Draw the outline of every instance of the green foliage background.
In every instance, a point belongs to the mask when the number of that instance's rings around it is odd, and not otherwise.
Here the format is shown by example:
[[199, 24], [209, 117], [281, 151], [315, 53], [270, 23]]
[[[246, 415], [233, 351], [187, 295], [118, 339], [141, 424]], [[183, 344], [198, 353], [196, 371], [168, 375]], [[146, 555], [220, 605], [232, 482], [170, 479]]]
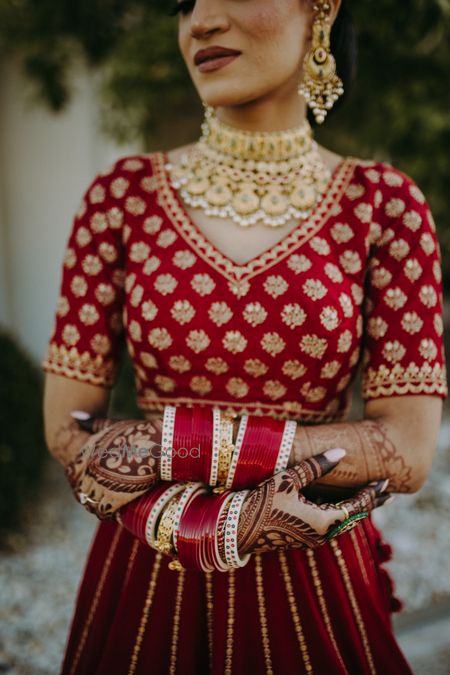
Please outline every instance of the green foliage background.
[[[120, 141], [140, 139], [146, 149], [156, 146], [161, 125], [171, 123], [178, 131], [189, 110], [198, 111], [198, 102], [178, 52], [176, 37], [176, 20], [167, 16], [172, 0], [0, 0], [0, 56], [12, 54], [20, 57], [25, 72], [34, 83], [37, 96], [55, 111], [63, 109], [71, 98], [71, 72], [81, 59], [99, 70], [104, 112], [102, 116], [104, 129]], [[359, 78], [348, 102], [332, 115], [317, 135], [319, 141], [339, 153], [389, 161], [413, 177], [428, 196], [438, 226], [446, 283], [450, 283], [450, 214], [447, 204], [447, 187], [450, 182], [450, 128], [448, 74], [450, 67], [450, 0], [346, 0], [359, 28]]]

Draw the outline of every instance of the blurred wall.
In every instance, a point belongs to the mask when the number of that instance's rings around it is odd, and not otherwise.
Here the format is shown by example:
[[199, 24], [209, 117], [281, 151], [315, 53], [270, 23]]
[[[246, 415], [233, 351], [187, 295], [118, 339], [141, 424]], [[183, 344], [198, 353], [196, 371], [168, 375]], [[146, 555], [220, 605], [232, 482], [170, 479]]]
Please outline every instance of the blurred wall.
[[74, 91], [73, 102], [65, 112], [59, 115], [52, 114], [32, 100], [30, 85], [23, 78], [17, 63], [11, 62], [2, 66], [0, 84], [0, 322], [12, 331], [34, 359], [39, 363], [43, 355], [51, 332], [58, 293], [63, 253], [73, 217], [85, 190], [96, 174], [120, 156], [136, 150], [128, 147], [118, 147], [98, 132], [98, 107], [93, 76], [81, 70], [74, 76], [73, 87]]

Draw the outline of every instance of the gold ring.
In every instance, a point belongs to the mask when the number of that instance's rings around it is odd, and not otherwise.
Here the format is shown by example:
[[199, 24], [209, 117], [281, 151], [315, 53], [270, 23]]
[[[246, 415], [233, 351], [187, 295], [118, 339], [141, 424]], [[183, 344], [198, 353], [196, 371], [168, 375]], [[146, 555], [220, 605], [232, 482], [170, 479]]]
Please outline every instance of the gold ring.
[[347, 508], [344, 504], [344, 502], [338, 502], [336, 505], [337, 507], [343, 511], [345, 516], [345, 520], [349, 518], [350, 516], [349, 512]]

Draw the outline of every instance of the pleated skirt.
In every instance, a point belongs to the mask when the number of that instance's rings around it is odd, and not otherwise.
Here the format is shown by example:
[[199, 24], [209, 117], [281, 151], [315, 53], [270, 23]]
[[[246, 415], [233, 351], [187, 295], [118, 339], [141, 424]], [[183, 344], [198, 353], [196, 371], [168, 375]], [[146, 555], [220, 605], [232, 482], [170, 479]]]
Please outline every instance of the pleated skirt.
[[146, 546], [115, 521], [100, 521], [93, 537], [78, 590], [60, 673], [66, 675], [245, 675], [249, 674], [388, 675], [412, 674], [411, 670], [395, 639], [392, 629], [392, 612], [401, 610], [401, 603], [395, 598], [392, 580], [383, 565], [392, 552], [369, 516], [351, 531], [314, 550], [291, 550], [253, 555], [245, 567], [227, 572], [172, 571], [168, 567], [169, 558]]

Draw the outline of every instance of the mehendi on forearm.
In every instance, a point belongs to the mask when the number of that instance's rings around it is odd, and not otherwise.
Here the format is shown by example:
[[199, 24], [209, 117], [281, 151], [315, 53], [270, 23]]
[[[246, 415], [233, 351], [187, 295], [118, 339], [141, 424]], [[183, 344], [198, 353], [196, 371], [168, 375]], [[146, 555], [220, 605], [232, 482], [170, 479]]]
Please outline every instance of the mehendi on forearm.
[[381, 419], [373, 420], [367, 419], [361, 421], [299, 427], [289, 461], [290, 466], [297, 464], [302, 460], [333, 447], [342, 447], [346, 449], [347, 454], [331, 476], [321, 479], [316, 485], [336, 486], [341, 488], [358, 487], [370, 481], [386, 478], [390, 479], [389, 489], [394, 492], [411, 493], [413, 481], [413, 470], [391, 437], [389, 426]]
[[73, 419], [61, 425], [55, 433], [54, 439], [49, 450], [53, 457], [64, 467], [75, 458], [81, 448], [87, 441], [91, 434], [85, 431], [81, 430], [77, 422]]

